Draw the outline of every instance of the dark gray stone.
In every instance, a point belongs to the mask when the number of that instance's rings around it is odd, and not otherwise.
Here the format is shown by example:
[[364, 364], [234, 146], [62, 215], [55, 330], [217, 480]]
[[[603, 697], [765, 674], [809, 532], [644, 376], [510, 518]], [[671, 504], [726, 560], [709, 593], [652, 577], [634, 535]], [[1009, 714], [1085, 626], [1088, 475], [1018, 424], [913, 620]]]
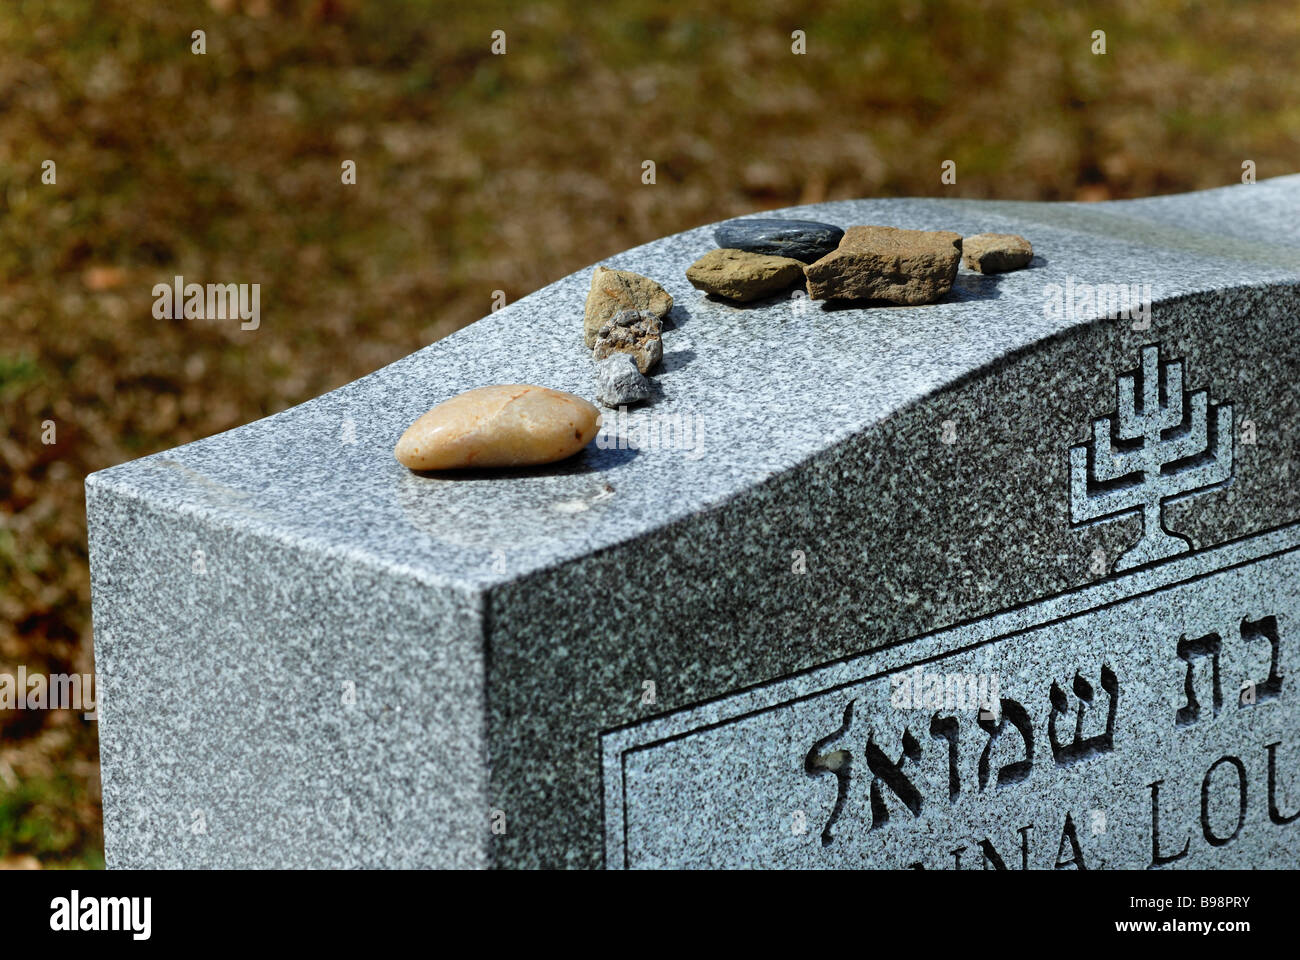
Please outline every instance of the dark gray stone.
[[[483, 383], [534, 383], [591, 396], [591, 358], [573, 339], [591, 272], [567, 277], [380, 371], [302, 405], [207, 439], [94, 474], [87, 481], [107, 861], [112, 866], [952, 866], [955, 848], [976, 868], [986, 839], [1009, 868], [1072, 859], [1071, 830], [1086, 866], [1145, 867], [1153, 864], [1152, 805], [1159, 803], [1158, 853], [1173, 866], [1293, 866], [1299, 857], [1300, 731], [1300, 322], [1300, 176], [1186, 195], [1099, 204], [1028, 204], [941, 200], [849, 201], [787, 211], [790, 215], [918, 229], [1017, 233], [1034, 239], [1031, 268], [992, 276], [961, 272], [944, 302], [916, 307], [824, 309], [804, 298], [737, 308], [690, 288], [682, 271], [714, 244], [707, 226], [613, 256], [610, 266], [661, 278], [676, 302], [655, 404], [607, 415], [602, 435], [576, 459], [544, 469], [455, 479], [414, 475], [391, 457], [402, 429], [436, 402]], [[994, 711], [894, 704], [895, 682], [915, 672], [999, 679]], [[872, 812], [873, 769], [905, 775], [875, 783], [889, 820]]]
[[742, 218], [724, 222], [716, 228], [714, 236], [718, 246], [795, 259], [810, 264], [835, 249], [844, 235], [844, 229], [829, 224], [804, 220], [760, 218]]

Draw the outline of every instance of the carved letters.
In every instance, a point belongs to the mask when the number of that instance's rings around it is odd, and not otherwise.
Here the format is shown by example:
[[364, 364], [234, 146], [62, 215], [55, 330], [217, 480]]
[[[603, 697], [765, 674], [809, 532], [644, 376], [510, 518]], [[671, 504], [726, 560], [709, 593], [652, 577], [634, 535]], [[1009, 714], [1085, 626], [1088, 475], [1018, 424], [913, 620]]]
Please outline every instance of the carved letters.
[[1054, 760], [1059, 765], [1065, 765], [1097, 754], [1111, 751], [1114, 747], [1113, 739], [1115, 718], [1120, 691], [1117, 676], [1104, 664], [1101, 671], [1101, 685], [1109, 699], [1105, 732], [1086, 739], [1082, 737], [1085, 714], [1093, 701], [1094, 694], [1093, 687], [1077, 672], [1072, 687], [1075, 695], [1078, 699], [1077, 720], [1073, 741], [1065, 744], [1060, 743], [1057, 738], [1056, 723], [1058, 714], [1068, 715], [1069, 699], [1054, 681], [1050, 693], [1052, 708], [1049, 720], [1049, 734]]
[[[870, 712], [855, 699], [844, 705], [841, 727], [814, 743], [804, 758], [807, 776], [835, 775], [837, 796], [820, 835], [823, 846], [834, 843], [834, 827], [843, 815], [862, 816], [869, 801], [869, 832], [883, 828], [896, 816], [919, 817], [926, 803], [945, 799], [943, 795], [927, 797], [918, 774], [927, 745], [931, 754], [942, 757], [946, 774], [946, 800], [950, 805], [960, 802], [964, 786], [961, 746], [970, 735], [985, 738], [976, 766], [974, 789], [981, 793], [1028, 781], [1035, 766], [1036, 723], [1044, 723], [1052, 764], [1062, 768], [1117, 750], [1116, 725], [1122, 691], [1120, 679], [1107, 663], [1089, 677], [1077, 670], [1067, 689], [1054, 679], [1042, 698], [1024, 704], [1012, 698], [1001, 697], [996, 718], [988, 709], [932, 713], [928, 720], [908, 725], [889, 740], [870, 727]], [[1173, 717], [1176, 728], [1218, 717], [1224, 706], [1224, 670], [1221, 660], [1227, 647], [1219, 632], [1178, 638], [1172, 652], [1184, 663], [1182, 705]], [[1261, 656], [1261, 644], [1268, 644], [1268, 676], [1242, 684], [1240, 709], [1282, 695], [1281, 648], [1277, 616], [1240, 620], [1237, 643]], [[1150, 785], [1153, 816], [1153, 867], [1182, 858], [1187, 848], [1168, 854], [1158, 844], [1159, 782]], [[1274, 753], [1277, 743], [1268, 746], [1270, 819], [1282, 825], [1300, 819], [1300, 811], [1282, 813], [1274, 798]], [[1082, 863], [1073, 823], [1068, 816], [1062, 851]], [[1207, 841], [1217, 846], [1232, 841], [1241, 822], [1222, 836], [1205, 826]], [[1244, 769], [1237, 757], [1222, 758], [1216, 766], [1228, 765], [1245, 789]], [[860, 788], [867, 796], [854, 790], [854, 783], [869, 776]], [[985, 851], [986, 861], [997, 863], [1001, 860]]]
[[1019, 782], [1028, 778], [1033, 764], [1033, 726], [1027, 711], [1016, 701], [1004, 698], [1000, 700], [1001, 718], [996, 724], [982, 713], [977, 724], [989, 735], [989, 741], [980, 757], [978, 773], [980, 791], [985, 790], [989, 777], [989, 757], [995, 740], [1002, 735], [1009, 722], [1022, 739], [1024, 746], [1024, 759], [1000, 767], [997, 776], [997, 786]]

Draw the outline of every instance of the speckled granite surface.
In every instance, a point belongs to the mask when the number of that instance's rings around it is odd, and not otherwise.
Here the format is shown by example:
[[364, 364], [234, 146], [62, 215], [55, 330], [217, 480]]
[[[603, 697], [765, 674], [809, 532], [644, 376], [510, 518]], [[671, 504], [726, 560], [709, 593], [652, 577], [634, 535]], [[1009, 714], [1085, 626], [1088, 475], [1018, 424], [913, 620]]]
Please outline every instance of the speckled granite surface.
[[[628, 414], [628, 430], [679, 419], [667, 449], [590, 448], [573, 461], [536, 472], [446, 479], [411, 475], [392, 458], [392, 444], [413, 418], [462, 389], [494, 382], [531, 382], [594, 397], [594, 365], [580, 343], [589, 269], [578, 272], [385, 369], [306, 404], [215, 437], [94, 474], [87, 482], [97, 663], [106, 699], [100, 728], [109, 865], [392, 865], [603, 866], [608, 856], [608, 736], [791, 675], [1104, 580], [1141, 531], [1138, 516], [1071, 527], [1067, 447], [1087, 439], [1093, 418], [1115, 411], [1115, 381], [1150, 343], [1186, 364], [1188, 390], [1207, 389], [1253, 426], [1255, 443], [1238, 442], [1231, 484], [1167, 504], [1163, 521], [1199, 551], [1300, 520], [1297, 374], [1300, 370], [1300, 176], [1190, 195], [1094, 205], [900, 200], [833, 202], [780, 212], [831, 223], [1024, 234], [1037, 251], [1030, 269], [987, 277], [962, 269], [946, 302], [919, 307], [829, 309], [786, 297], [738, 307], [707, 300], [685, 280], [684, 268], [713, 246], [709, 225], [604, 260], [659, 280], [676, 299], [654, 400]], [[1155, 302], [1149, 330], [1088, 314], [1059, 317], [1044, 309], [1050, 284], [1149, 284]], [[716, 775], [750, 784], [746, 760], [725, 754]], [[677, 851], [699, 848], [698, 835], [681, 829]], [[1059, 671], [1090, 653], [1062, 648]], [[534, 346], [524, 355], [511, 346], [525, 331]], [[1293, 608], [1280, 618], [1300, 636]], [[825, 787], [799, 767], [789, 776]]]

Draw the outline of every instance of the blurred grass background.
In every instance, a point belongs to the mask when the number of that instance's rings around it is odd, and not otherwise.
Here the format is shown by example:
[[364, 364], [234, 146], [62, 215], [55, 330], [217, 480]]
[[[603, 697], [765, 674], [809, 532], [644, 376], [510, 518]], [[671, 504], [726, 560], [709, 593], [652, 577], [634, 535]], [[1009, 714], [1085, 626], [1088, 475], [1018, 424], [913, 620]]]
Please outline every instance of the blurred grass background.
[[[765, 208], [837, 198], [901, 195], [1100, 200], [1239, 183], [1243, 160], [1254, 160], [1260, 178], [1295, 172], [1300, 151], [1300, 8], [1292, 0], [1051, 4], [1018, 0], [869, 0], [664, 3], [639, 0], [513, 4], [338, 0], [6, 0], [0, 7], [0, 672], [90, 672], [93, 668], [82, 478], [88, 472], [233, 427], [342, 385], [485, 315], [498, 288], [511, 300], [620, 250], [694, 225]], [[102, 866], [96, 727], [76, 712], [0, 712], [0, 866]], [[236, 323], [153, 319], [151, 288], [179, 273], [196, 282], [261, 283], [262, 328], [242, 333]], [[492, 31], [506, 31], [507, 54], [490, 54]], [[942, 161], [956, 161], [957, 184], [940, 184]], [[341, 184], [342, 161], [356, 161], [357, 185]], [[56, 421], [57, 444], [41, 444], [42, 421]], [[44, 160], [57, 162], [57, 184], [40, 183]], [[190, 52], [194, 29], [206, 31], [206, 55]], [[657, 183], [641, 184], [641, 163], [656, 161]], [[806, 55], [792, 54], [792, 30], [806, 32]], [[1092, 54], [1093, 30], [1105, 30], [1107, 54]]]

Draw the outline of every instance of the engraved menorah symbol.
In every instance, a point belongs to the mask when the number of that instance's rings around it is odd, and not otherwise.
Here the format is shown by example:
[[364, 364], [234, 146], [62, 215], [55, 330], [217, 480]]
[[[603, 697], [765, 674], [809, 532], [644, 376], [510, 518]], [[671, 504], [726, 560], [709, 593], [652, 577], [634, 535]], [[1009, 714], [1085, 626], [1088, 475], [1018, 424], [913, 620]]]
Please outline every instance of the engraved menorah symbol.
[[1069, 448], [1071, 521], [1076, 526], [1141, 510], [1143, 527], [1141, 539], [1117, 560], [1115, 570], [1125, 570], [1186, 552], [1192, 544], [1185, 538], [1165, 530], [1162, 519], [1163, 504], [1199, 493], [1230, 480], [1233, 466], [1232, 404], [1209, 405], [1207, 390], [1186, 393], [1183, 389], [1184, 364], [1180, 359], [1161, 365], [1158, 344], [1142, 347], [1140, 368], [1117, 377], [1117, 413], [1092, 421], [1092, 440]]

